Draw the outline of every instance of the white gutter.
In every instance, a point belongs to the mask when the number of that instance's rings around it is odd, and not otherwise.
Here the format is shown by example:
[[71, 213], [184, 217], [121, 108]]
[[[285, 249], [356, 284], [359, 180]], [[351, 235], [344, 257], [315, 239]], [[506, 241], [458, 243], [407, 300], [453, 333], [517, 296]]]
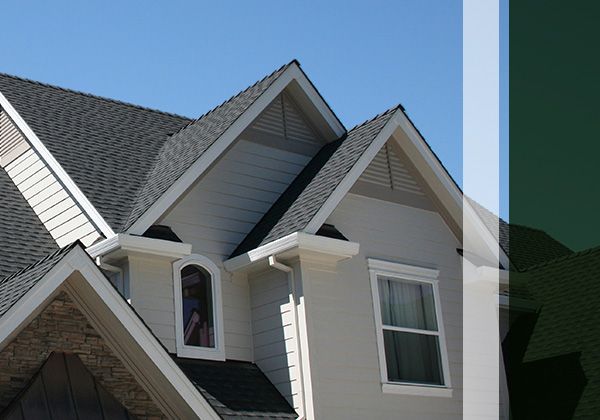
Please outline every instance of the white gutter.
[[132, 235], [123, 233], [120, 233], [112, 237], [104, 240], [87, 248], [86, 251], [92, 258], [110, 256], [113, 260], [133, 253], [149, 255], [167, 258], [175, 260], [191, 254], [192, 244], [181, 243], [164, 240]]
[[259, 262], [266, 261], [271, 255], [276, 255], [280, 258], [287, 258], [301, 254], [309, 255], [310, 254], [324, 258], [330, 258], [336, 260], [341, 260], [350, 258], [358, 254], [359, 248], [359, 244], [357, 243], [310, 234], [302, 232], [296, 232], [289, 235], [259, 247], [240, 255], [225, 261], [224, 266], [227, 271], [233, 272], [249, 268]]

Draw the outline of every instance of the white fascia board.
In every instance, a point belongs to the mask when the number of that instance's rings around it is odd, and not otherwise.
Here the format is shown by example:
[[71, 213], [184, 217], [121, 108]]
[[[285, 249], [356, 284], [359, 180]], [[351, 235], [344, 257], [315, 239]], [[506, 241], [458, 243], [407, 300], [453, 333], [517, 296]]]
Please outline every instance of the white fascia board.
[[23, 134], [27, 140], [60, 181], [63, 186], [80, 207], [89, 218], [92, 224], [100, 230], [105, 237], [110, 237], [114, 235], [114, 231], [112, 229], [58, 162], [33, 131], [1, 92], [0, 93], [0, 105], [7, 113]]
[[[406, 134], [412, 145], [418, 152], [432, 170], [438, 180], [449, 194], [458, 209], [462, 208], [462, 212], [458, 212], [464, 218], [474, 223], [478, 231], [494, 255], [495, 253], [494, 249], [498, 249], [500, 263], [505, 267], [509, 266], [508, 258], [497, 241], [489, 230], [467, 201], [463, 199], [463, 195], [446, 170], [427, 144], [425, 140], [411, 122], [403, 111], [399, 117], [400, 122], [400, 126]], [[462, 226], [463, 220], [456, 220], [457, 226]], [[450, 214], [453, 215], [456, 213], [451, 211]]]
[[[367, 167], [377, 153], [398, 128], [402, 129], [410, 141], [412, 145], [422, 157], [432, 170], [438, 180], [448, 193], [457, 209], [462, 207], [468, 218], [474, 222], [482, 236], [486, 244], [491, 250], [498, 249], [500, 262], [504, 267], [508, 267], [508, 259], [498, 242], [477, 215], [470, 205], [463, 206], [463, 195], [440, 162], [435, 156], [422, 137], [402, 110], [398, 109], [386, 124], [371, 144], [336, 188], [306, 227], [304, 231], [308, 233], [315, 233], [327, 219]], [[463, 213], [449, 211], [454, 218]], [[456, 220], [457, 226], [462, 226], [463, 220]]]
[[114, 236], [85, 249], [92, 258], [109, 256], [115, 252], [119, 252], [124, 255], [135, 253], [149, 255], [174, 259], [178, 259], [191, 254], [192, 248], [192, 244], [182, 243], [126, 234], [120, 233]]
[[254, 102], [185, 172], [177, 181], [170, 186], [167, 190], [126, 232], [141, 235], [167, 211], [193, 184], [212, 164], [267, 107], [292, 81], [296, 80], [326, 120], [331, 126], [332, 130], [341, 136], [346, 131], [298, 66], [293, 62]]
[[225, 261], [224, 265], [227, 271], [233, 272], [248, 268], [254, 264], [262, 261], [266, 261], [271, 255], [281, 255], [285, 253], [286, 258], [299, 255], [303, 252], [309, 252], [325, 256], [329, 256], [336, 260], [340, 260], [350, 258], [359, 253], [359, 245], [358, 243], [309, 234], [302, 232], [295, 232], [280, 239], [276, 240], [235, 257]]
[[98, 297], [124, 326], [126, 330], [157, 367], [200, 419], [220, 419], [218, 415], [176, 364], [166, 351], [128, 304], [95, 265], [80, 247], [75, 247], [23, 296], [0, 319], [0, 348], [4, 347], [9, 339], [13, 338], [50, 300], [61, 290], [61, 286], [73, 272], [78, 271], [96, 293]]
[[306, 232], [312, 234], [316, 233], [354, 184], [389, 138], [393, 135], [399, 124], [399, 117], [402, 113], [399, 108], [388, 121], [362, 155], [338, 185], [334, 191], [327, 199], [323, 205], [308, 224], [304, 230]]

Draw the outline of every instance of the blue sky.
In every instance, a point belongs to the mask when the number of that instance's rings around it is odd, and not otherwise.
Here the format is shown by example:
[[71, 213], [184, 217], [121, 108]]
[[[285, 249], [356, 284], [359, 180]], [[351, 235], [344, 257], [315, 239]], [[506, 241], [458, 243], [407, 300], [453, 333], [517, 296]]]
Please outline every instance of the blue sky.
[[348, 129], [400, 102], [458, 183], [462, 182], [462, 2], [458, 0], [348, 1], [311, 2], [305, 1], [200, 2], [196, 1], [147, 2], [135, 1], [7, 1], [2, 4], [3, 23], [0, 29], [0, 71], [193, 117], [198, 116], [295, 57]]

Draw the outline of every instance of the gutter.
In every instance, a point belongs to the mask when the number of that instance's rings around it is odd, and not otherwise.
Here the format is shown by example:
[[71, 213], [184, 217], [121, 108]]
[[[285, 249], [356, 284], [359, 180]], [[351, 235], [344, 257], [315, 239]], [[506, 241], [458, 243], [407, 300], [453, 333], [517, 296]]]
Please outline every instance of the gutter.
[[335, 262], [351, 258], [359, 253], [359, 243], [353, 242], [300, 232], [296, 232], [279, 239], [271, 242], [240, 255], [224, 261], [224, 267], [228, 272], [246, 271], [252, 268], [256, 268], [260, 265], [267, 266], [267, 261], [270, 256], [276, 255], [280, 258], [289, 258], [296, 257], [300, 255], [309, 256], [323, 260], [329, 260]]
[[191, 244], [182, 243], [133, 235], [124, 233], [120, 233], [113, 236], [87, 248], [86, 251], [92, 258], [103, 257], [103, 262], [106, 258], [112, 261], [134, 254], [166, 258], [175, 260], [191, 254], [192, 248]]

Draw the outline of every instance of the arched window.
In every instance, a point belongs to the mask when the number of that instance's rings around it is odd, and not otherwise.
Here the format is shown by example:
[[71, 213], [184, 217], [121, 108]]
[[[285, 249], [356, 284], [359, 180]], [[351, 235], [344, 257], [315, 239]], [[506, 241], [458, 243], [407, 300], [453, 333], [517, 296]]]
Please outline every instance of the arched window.
[[224, 360], [224, 355], [220, 274], [218, 267], [207, 258], [200, 255], [191, 255], [174, 263], [173, 268], [175, 306], [177, 354], [184, 357], [192, 357], [219, 360]]

